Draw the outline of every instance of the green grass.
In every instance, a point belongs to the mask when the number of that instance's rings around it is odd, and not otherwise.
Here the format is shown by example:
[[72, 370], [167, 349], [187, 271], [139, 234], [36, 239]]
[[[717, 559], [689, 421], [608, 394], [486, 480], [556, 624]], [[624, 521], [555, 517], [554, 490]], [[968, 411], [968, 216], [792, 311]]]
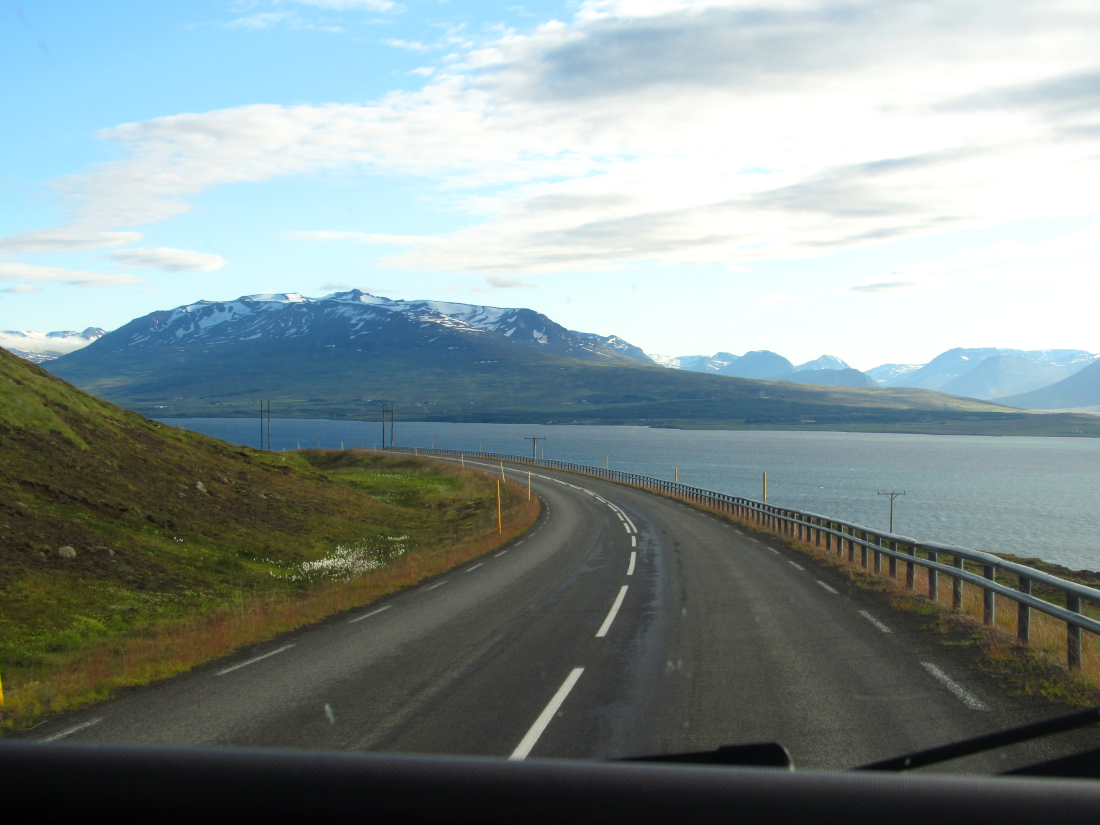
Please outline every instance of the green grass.
[[[0, 350], [0, 619], [0, 671], [8, 701], [5, 718], [26, 720], [108, 695], [115, 687], [159, 678], [246, 643], [402, 586], [501, 540], [496, 529], [496, 482], [492, 477], [417, 458], [352, 452], [261, 453], [152, 422], [74, 389], [31, 364]], [[504, 502], [509, 528], [520, 529], [534, 517], [523, 490], [506, 484]], [[135, 653], [134, 640], [163, 638], [167, 634], [185, 650], [161, 661], [155, 648]], [[80, 660], [98, 658], [99, 687], [75, 676]], [[247, 612], [254, 618], [243, 624], [231, 617]], [[187, 626], [192, 636], [170, 635]], [[61, 549], [73, 548], [76, 558], [67, 558]], [[72, 676], [60, 688], [57, 674]], [[378, 585], [360, 582], [383, 575]]]

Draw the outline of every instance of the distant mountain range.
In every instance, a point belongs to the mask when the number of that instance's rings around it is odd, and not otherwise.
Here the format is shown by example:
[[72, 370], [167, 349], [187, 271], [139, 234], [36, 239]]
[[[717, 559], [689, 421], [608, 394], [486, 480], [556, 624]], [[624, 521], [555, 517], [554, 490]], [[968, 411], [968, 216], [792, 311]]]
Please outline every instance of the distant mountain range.
[[1023, 409], [1038, 410], [1058, 410], [1092, 408], [1096, 412], [1100, 412], [1100, 362], [1095, 362], [1054, 384], [1029, 392], [1008, 397], [1002, 400], [1005, 404]]
[[[649, 355], [651, 360], [666, 367], [684, 370], [763, 379], [840, 386], [865, 387], [907, 387], [937, 390], [954, 395], [1011, 404], [1020, 395], [1055, 384], [1096, 362], [1097, 356], [1082, 350], [1058, 349], [1029, 351], [995, 348], [956, 348], [942, 353], [927, 364], [883, 364], [864, 373], [854, 369], [836, 356], [824, 355], [812, 361], [796, 366], [778, 354], [768, 351], [749, 352], [740, 357], [727, 352], [720, 352], [711, 357]], [[1100, 405], [1100, 392], [1085, 406]], [[1036, 403], [1029, 398], [1020, 403]]]
[[[50, 371], [79, 386], [149, 416], [252, 416], [260, 399], [271, 399], [276, 416], [375, 419], [382, 401], [395, 403], [401, 420], [477, 422], [643, 424], [650, 427], [803, 428], [944, 433], [1100, 435], [1100, 417], [1069, 415], [1039, 416], [925, 390], [867, 386], [868, 379], [836, 358], [826, 357], [795, 367], [776, 353], [718, 354], [694, 370], [660, 368], [638, 348], [616, 336], [571, 331], [536, 311], [429, 301], [393, 301], [353, 290], [314, 299], [295, 294], [256, 295], [225, 302], [202, 301], [140, 317], [81, 349], [44, 363]], [[797, 381], [847, 383], [860, 378], [862, 386], [817, 386]], [[734, 374], [771, 375], [781, 371], [783, 381], [763, 381]]]
[[81, 332], [71, 331], [57, 331], [45, 333], [32, 331], [22, 331], [14, 330], [0, 331], [0, 346], [18, 356], [35, 363], [40, 363], [58, 358], [62, 355], [84, 347], [106, 334], [104, 329], [89, 327]]
[[672, 357], [654, 354], [648, 356], [653, 362], [668, 368], [761, 380], [789, 381], [793, 383], [856, 387], [877, 387], [877, 383], [867, 375], [855, 369], [836, 356], [823, 355], [816, 359], [796, 366], [786, 358], [771, 351], [759, 350], [737, 356], [727, 352], [720, 352], [711, 357], [701, 356], [686, 356]]

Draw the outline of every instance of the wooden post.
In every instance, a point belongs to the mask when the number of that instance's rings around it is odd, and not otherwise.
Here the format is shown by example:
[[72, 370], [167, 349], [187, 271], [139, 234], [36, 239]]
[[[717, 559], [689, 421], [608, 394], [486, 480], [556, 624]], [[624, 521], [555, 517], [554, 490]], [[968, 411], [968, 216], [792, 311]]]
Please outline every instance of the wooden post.
[[877, 537], [875, 542], [876, 548], [874, 552], [874, 571], [876, 575], [881, 575], [882, 571], [882, 554], [878, 548], [881, 544], [882, 540], [881, 537]]
[[[893, 556], [889, 556], [889, 574], [891, 578], [896, 580], [898, 571], [897, 558]], [[887, 547], [892, 550], [897, 551], [897, 542], [893, 540], [888, 540]]]
[[[1080, 669], [1082, 660], [1082, 637], [1081, 628], [1067, 623], [1067, 664], [1070, 669]], [[1074, 613], [1081, 614], [1081, 597], [1071, 594], [1066, 594], [1066, 609]]]
[[[915, 569], [916, 565], [912, 562], [906, 562], [906, 587], [911, 590], [915, 588]], [[916, 549], [913, 547], [909, 547], [906, 551], [908, 555], [916, 557]]]
[[502, 532], [501, 504], [500, 482], [498, 480], [497, 485], [497, 499], [498, 521], [498, 534]]
[[[860, 544], [861, 556], [861, 567], [866, 570], [868, 567], [868, 547], [864, 544]], [[868, 540], [866, 531], [861, 531], [860, 538], [864, 541]]]
[[531, 498], [531, 472], [528, 472], [528, 499], [530, 502]]
[[[928, 568], [928, 599], [933, 602], [938, 602], [938, 571]], [[934, 562], [938, 561], [938, 553], [929, 550], [928, 555], [928, 559]]]
[[[1018, 601], [1018, 619], [1017, 638], [1018, 642], [1026, 644], [1029, 640], [1030, 636], [1030, 606]], [[1031, 595], [1032, 587], [1032, 583], [1030, 579], [1020, 575], [1019, 580], [1018, 589], [1021, 594]]]
[[854, 563], [855, 559], [855, 544], [853, 540], [854, 536], [854, 531], [849, 527], [846, 531], [849, 537], [847, 540], [848, 548], [848, 563]]

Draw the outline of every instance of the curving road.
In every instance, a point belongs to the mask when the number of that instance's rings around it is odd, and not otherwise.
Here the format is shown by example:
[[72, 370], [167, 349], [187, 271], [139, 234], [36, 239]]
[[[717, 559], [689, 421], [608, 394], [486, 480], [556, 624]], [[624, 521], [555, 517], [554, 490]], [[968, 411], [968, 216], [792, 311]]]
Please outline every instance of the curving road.
[[[680, 503], [601, 480], [538, 469], [532, 485], [545, 507], [533, 530], [502, 550], [360, 610], [351, 611], [148, 688], [126, 691], [113, 701], [46, 722], [26, 738], [142, 744], [257, 746], [597, 759], [713, 748], [723, 744], [775, 740], [785, 744], [799, 767], [844, 768], [1063, 712], [1056, 706], [1013, 696], [975, 667], [973, 649], [943, 645], [919, 615], [891, 612], [881, 595], [860, 591], [835, 572], [766, 539]], [[954, 762], [947, 769], [989, 772], [1059, 754], [1071, 743], [1047, 742]], [[526, 483], [527, 468], [508, 467], [509, 475]]]

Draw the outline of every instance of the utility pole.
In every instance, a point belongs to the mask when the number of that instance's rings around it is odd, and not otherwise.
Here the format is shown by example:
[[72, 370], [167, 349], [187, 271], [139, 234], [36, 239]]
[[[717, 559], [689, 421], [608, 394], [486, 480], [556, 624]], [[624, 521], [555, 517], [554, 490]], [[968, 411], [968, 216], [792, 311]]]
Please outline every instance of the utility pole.
[[394, 403], [387, 404], [383, 401], [382, 406], [382, 444], [384, 451], [386, 448], [386, 417], [387, 407], [390, 414], [390, 443], [388, 447], [393, 448], [393, 443]]
[[266, 405], [266, 436], [267, 450], [271, 451], [271, 427], [270, 416], [271, 418], [270, 400], [264, 400], [260, 399], [260, 451], [265, 451], [265, 403]]
[[533, 460], [537, 460], [537, 442], [540, 440], [546, 441], [548, 437], [526, 437], [525, 440], [530, 440], [533, 442], [532, 445], [533, 452], [532, 454]]
[[876, 495], [884, 495], [889, 496], [890, 502], [890, 521], [889, 532], [893, 534], [894, 501], [896, 497], [906, 495], [905, 491], [899, 492], [890, 491], [888, 492], [879, 491]]

